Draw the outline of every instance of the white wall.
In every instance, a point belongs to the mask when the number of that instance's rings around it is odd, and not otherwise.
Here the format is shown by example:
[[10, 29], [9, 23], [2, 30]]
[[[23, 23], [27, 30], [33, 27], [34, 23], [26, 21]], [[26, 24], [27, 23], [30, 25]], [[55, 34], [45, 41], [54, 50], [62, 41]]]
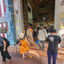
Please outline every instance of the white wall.
[[57, 32], [59, 30], [60, 26], [60, 15], [61, 3], [62, 0], [55, 0], [55, 17], [54, 26], [56, 30], [57, 28]]

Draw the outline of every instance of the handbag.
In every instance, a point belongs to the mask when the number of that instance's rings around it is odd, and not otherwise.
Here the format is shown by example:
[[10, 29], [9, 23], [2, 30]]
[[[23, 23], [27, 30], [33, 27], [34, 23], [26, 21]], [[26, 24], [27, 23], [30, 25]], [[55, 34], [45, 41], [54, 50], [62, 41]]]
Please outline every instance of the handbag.
[[39, 42], [39, 41], [38, 39], [36, 42], [37, 46]]

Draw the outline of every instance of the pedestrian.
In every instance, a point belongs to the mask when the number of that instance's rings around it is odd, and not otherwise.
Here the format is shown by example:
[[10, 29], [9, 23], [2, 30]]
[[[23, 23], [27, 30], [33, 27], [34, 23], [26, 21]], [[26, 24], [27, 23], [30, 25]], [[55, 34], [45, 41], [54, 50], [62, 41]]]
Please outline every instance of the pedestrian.
[[40, 27], [37, 27], [36, 34], [37, 40], [38, 38], [38, 34]]
[[34, 42], [36, 42], [37, 37], [36, 32], [36, 28], [35, 26], [33, 35], [34, 39]]
[[57, 55], [58, 51], [58, 45], [61, 41], [61, 40], [60, 36], [56, 35], [56, 29], [52, 29], [54, 30], [51, 30], [51, 35], [48, 36], [46, 40], [47, 43], [49, 44], [48, 47], [47, 53], [48, 57], [48, 64], [51, 64], [51, 56], [53, 56], [53, 64], [56, 64]]
[[30, 46], [34, 45], [34, 40], [33, 36], [34, 30], [33, 32], [32, 24], [29, 23], [29, 25], [27, 31], [27, 38], [29, 42]]
[[20, 54], [24, 55], [23, 56], [23, 60], [25, 57], [26, 52], [28, 52], [30, 48], [29, 45], [29, 43], [25, 34], [25, 30], [23, 30], [18, 39], [20, 42]]
[[[43, 25], [40, 25], [40, 30], [39, 28], [38, 34], [39, 46], [40, 50], [42, 48], [42, 50], [44, 50], [45, 41], [47, 34], [46, 30], [45, 30]], [[41, 46], [41, 41], [42, 43], [42, 47]]]
[[10, 56], [8, 51], [9, 43], [7, 45], [8, 40], [5, 38], [1, 37], [1, 34], [0, 36], [0, 50], [2, 58], [2, 63], [6, 64], [4, 63], [6, 63], [6, 58], [10, 60], [9, 61], [11, 60], [11, 56]]

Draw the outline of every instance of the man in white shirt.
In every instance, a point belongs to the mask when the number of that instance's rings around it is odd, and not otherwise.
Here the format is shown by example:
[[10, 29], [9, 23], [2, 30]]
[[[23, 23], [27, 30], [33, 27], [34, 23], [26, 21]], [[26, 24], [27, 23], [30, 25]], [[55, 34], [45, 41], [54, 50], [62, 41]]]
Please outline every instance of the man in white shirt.
[[[42, 48], [44, 51], [44, 45], [47, 34], [46, 30], [44, 29], [43, 25], [40, 25], [40, 28], [38, 34], [39, 46], [40, 50]], [[42, 47], [41, 47], [40, 43], [41, 44], [42, 41]]]

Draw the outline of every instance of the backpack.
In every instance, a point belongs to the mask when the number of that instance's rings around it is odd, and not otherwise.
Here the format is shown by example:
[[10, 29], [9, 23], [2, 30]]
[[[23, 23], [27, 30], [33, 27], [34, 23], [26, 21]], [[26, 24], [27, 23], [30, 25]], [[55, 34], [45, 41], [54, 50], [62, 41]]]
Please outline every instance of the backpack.
[[39, 44], [39, 40], [37, 40], [36, 42], [37, 46]]
[[10, 43], [8, 39], [4, 38], [3, 38], [6, 42], [6, 47], [9, 47], [10, 45]]

